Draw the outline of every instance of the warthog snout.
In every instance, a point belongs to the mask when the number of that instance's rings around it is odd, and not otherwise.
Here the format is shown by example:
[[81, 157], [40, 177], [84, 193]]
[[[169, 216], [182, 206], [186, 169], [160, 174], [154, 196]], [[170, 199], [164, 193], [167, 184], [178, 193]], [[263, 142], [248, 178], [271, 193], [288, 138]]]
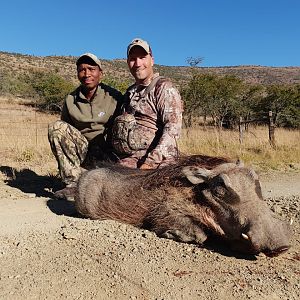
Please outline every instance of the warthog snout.
[[235, 243], [231, 243], [232, 249], [241, 252], [246, 253], [257, 254], [262, 251], [266, 256], [270, 257], [274, 257], [279, 255], [287, 251], [290, 247], [289, 243], [290, 235], [291, 230], [289, 225], [280, 220], [270, 214], [271, 221], [268, 225], [272, 227], [265, 226], [267, 225], [263, 222], [259, 224], [259, 222], [250, 227], [250, 229], [246, 234], [242, 233], [242, 239]]

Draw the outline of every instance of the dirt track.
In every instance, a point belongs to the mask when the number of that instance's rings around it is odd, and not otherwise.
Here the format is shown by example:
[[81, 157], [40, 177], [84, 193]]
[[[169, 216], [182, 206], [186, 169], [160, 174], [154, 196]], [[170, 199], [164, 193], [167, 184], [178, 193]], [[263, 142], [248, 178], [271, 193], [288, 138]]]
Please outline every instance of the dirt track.
[[49, 189], [50, 183], [47, 178], [33, 174], [23, 174], [23, 177], [0, 181], [0, 260], [1, 264], [0, 275], [0, 299], [287, 299], [300, 299], [300, 174], [276, 175], [262, 178], [264, 194], [269, 204], [276, 213], [286, 220], [294, 219], [292, 247], [288, 252], [276, 258], [268, 258], [262, 254], [255, 257], [241, 256], [231, 252], [225, 246], [212, 244], [202, 248], [195, 245], [183, 244], [158, 238], [150, 232], [138, 229], [111, 221], [101, 222], [81, 219], [76, 216], [72, 202], [52, 200]]

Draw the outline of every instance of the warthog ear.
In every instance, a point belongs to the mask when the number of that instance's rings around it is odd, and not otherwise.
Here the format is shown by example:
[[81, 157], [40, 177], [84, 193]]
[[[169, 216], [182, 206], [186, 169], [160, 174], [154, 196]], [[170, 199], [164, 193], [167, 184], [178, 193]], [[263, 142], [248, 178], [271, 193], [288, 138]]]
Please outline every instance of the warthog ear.
[[189, 181], [193, 184], [199, 184], [204, 182], [208, 180], [212, 175], [212, 171], [209, 170], [204, 168], [201, 168], [193, 166], [187, 166], [182, 169], [182, 172]]
[[232, 187], [229, 176], [226, 174], [220, 174], [219, 177], [221, 181], [222, 179], [222, 181], [227, 188], [231, 189]]
[[249, 175], [255, 180], [259, 180], [259, 177], [256, 172], [252, 169], [249, 170]]
[[235, 163], [224, 163], [222, 164], [217, 166], [213, 169], [211, 170], [214, 175], [218, 175], [219, 174], [228, 172], [228, 171], [237, 167], [237, 164]]

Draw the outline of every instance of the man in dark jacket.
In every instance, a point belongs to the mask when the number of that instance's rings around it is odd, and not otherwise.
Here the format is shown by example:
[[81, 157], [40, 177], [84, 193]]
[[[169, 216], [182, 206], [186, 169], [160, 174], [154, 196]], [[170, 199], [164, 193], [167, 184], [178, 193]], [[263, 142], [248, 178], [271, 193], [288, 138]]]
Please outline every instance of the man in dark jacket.
[[102, 78], [103, 74], [100, 60], [93, 54], [89, 53], [85, 53], [79, 57], [76, 63], [77, 67], [77, 75], [81, 84], [77, 89], [67, 96], [64, 102], [60, 120], [49, 125], [48, 135], [50, 144], [52, 151], [56, 158], [60, 174], [63, 182], [67, 187], [55, 193], [56, 198], [68, 198], [68, 195], [72, 195], [78, 179], [82, 171], [82, 167], [88, 164], [93, 157], [96, 161], [103, 160], [112, 159], [112, 154], [107, 141], [107, 130], [114, 117], [122, 100], [122, 94], [116, 90], [100, 82]]

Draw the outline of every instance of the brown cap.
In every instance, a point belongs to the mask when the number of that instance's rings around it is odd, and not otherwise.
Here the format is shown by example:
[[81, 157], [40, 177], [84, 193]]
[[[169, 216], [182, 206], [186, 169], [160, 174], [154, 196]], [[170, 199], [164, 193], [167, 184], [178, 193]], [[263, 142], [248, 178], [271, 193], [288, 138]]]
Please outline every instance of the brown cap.
[[128, 46], [127, 49], [127, 56], [128, 58], [131, 49], [136, 46], [142, 47], [146, 52], [148, 54], [152, 55], [152, 51], [150, 46], [147, 41], [145, 41], [139, 38], [135, 38], [135, 40], [134, 38]]
[[99, 66], [100, 70], [102, 70], [101, 63], [97, 56], [91, 53], [86, 53], [82, 54], [77, 60], [76, 63], [77, 67], [78, 65], [87, 61], [91, 61], [95, 63], [95, 64]]

